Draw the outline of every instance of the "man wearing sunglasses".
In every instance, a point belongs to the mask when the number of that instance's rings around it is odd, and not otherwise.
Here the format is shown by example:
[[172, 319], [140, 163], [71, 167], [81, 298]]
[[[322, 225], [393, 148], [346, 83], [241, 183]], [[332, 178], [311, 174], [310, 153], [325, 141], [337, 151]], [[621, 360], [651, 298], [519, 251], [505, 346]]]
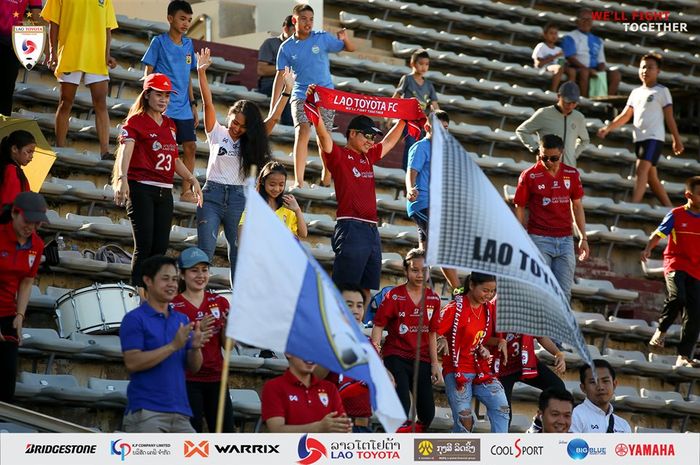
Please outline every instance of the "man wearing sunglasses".
[[321, 117], [315, 125], [318, 145], [326, 167], [330, 170], [334, 181], [337, 204], [337, 221], [331, 244], [335, 254], [332, 277], [334, 282], [361, 286], [364, 292], [364, 297], [368, 301], [370, 289], [379, 289], [381, 268], [381, 243], [377, 225], [378, 220], [373, 165], [390, 152], [400, 139], [406, 122], [399, 119], [379, 143], [375, 143], [375, 137], [382, 134], [371, 118], [361, 115], [351, 119], [346, 132], [347, 143], [345, 147], [341, 147], [334, 143]]
[[[564, 143], [559, 136], [548, 134], [540, 140], [540, 150], [537, 163], [521, 173], [514, 200], [516, 217], [527, 230], [533, 242], [539, 249], [552, 270], [568, 300], [570, 300], [576, 262], [572, 232], [573, 221], [575, 221], [579, 236], [579, 260], [584, 261], [590, 254], [585, 230], [585, 216], [582, 202], [583, 190], [578, 170], [561, 162]], [[529, 212], [527, 219], [525, 213], [526, 207]]]

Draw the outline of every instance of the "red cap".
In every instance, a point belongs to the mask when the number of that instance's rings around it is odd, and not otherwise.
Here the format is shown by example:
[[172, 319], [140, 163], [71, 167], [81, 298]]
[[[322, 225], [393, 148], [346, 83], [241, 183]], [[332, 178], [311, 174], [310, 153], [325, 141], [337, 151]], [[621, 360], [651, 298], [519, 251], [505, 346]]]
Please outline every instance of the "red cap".
[[178, 94], [173, 88], [171, 81], [165, 74], [157, 73], [153, 73], [146, 76], [143, 86], [143, 90], [147, 90], [152, 89], [157, 91], [166, 92], [172, 92]]

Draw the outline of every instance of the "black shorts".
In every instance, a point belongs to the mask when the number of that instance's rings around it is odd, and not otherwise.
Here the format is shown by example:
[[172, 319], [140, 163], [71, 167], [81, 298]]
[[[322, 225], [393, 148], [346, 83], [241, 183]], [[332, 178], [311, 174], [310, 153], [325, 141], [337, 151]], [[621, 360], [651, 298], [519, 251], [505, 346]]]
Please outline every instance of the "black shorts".
[[649, 161], [654, 166], [656, 166], [663, 150], [663, 141], [652, 139], [647, 139], [639, 142], [635, 142], [635, 152], [638, 159]]
[[176, 126], [176, 142], [179, 144], [186, 142], [196, 141], [195, 129], [194, 124], [194, 119], [172, 119]]
[[376, 224], [352, 219], [341, 219], [336, 222], [336, 227], [331, 242], [335, 255], [332, 277], [334, 282], [340, 284], [349, 284], [358, 285], [365, 289], [378, 289], [380, 284], [381, 268], [382, 264], [381, 243], [379, 234]]

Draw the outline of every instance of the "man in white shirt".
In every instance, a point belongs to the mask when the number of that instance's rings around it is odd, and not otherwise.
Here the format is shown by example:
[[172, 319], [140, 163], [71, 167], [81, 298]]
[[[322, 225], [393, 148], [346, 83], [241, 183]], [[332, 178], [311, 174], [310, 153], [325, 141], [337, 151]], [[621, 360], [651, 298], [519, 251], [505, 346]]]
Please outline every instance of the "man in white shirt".
[[613, 413], [613, 407], [610, 403], [614, 396], [614, 391], [617, 386], [614, 369], [606, 360], [596, 359], [592, 361], [596, 371], [597, 383], [590, 366], [585, 365], [580, 368], [580, 388], [586, 395], [586, 401], [574, 408], [571, 431], [575, 433], [631, 433], [631, 428], [627, 421]]

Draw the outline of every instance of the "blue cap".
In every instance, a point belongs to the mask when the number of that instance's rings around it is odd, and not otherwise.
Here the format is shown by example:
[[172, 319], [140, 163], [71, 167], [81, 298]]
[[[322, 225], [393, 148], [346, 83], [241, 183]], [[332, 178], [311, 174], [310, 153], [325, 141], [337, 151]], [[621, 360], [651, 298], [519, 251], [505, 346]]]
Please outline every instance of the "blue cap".
[[181, 269], [186, 269], [191, 268], [200, 263], [204, 263], [208, 265], [212, 265], [206, 253], [200, 249], [196, 247], [189, 247], [181, 252], [178, 258], [178, 267]]

